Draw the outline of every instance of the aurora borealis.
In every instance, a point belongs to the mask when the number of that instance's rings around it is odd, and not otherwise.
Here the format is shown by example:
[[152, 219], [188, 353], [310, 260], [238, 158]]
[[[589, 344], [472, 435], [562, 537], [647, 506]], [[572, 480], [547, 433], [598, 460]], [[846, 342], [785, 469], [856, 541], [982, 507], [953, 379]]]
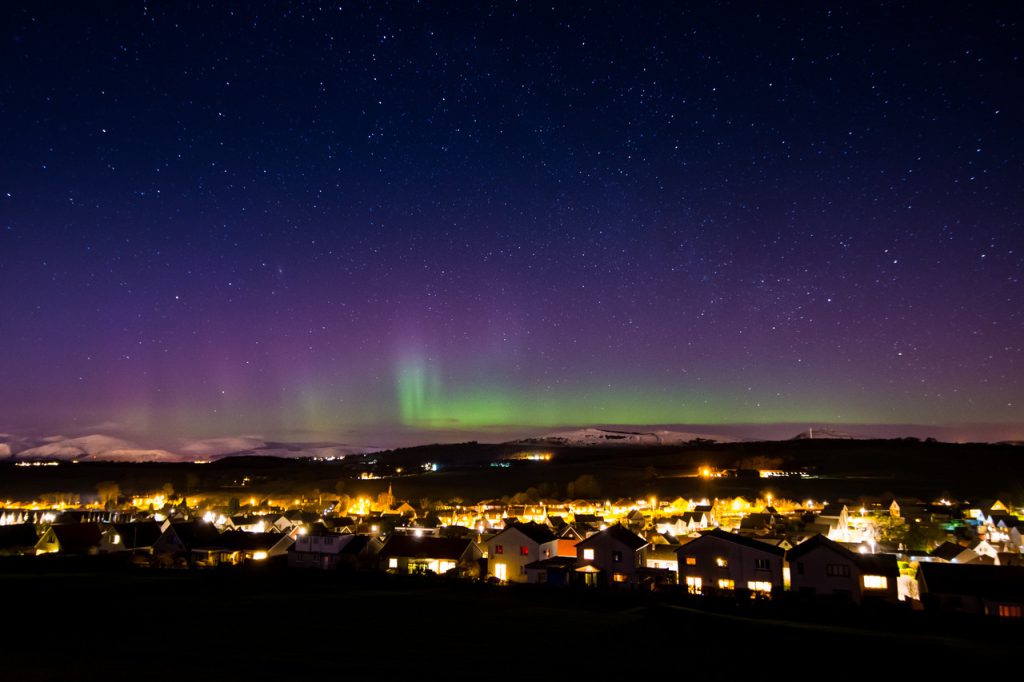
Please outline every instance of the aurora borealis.
[[6, 2], [0, 12], [4, 73], [0, 98], [4, 138], [0, 182], [0, 431], [132, 433], [140, 441], [247, 434], [384, 444], [502, 436], [565, 425], [862, 425], [886, 434], [910, 424], [986, 438], [1024, 438], [1024, 205], [1022, 10], [1010, 3], [772, 7], [753, 3], [616, 5], [494, 3], [246, 4], [128, 2], [94, 6]]

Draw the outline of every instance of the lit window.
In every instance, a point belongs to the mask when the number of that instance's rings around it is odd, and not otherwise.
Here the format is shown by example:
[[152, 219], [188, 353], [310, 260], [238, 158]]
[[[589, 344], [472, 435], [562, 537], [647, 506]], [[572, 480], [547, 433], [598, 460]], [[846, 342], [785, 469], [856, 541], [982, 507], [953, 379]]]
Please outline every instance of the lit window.
[[529, 556], [530, 552], [529, 547], [527, 546], [521, 546], [520, 549], [520, 554], [523, 556]]
[[398, 559], [394, 557], [390, 558], [389, 557], [388, 567], [392, 569], [394, 569], [398, 567]]
[[748, 581], [747, 585], [748, 591], [768, 593], [772, 591], [772, 584], [768, 581]]
[[730, 579], [718, 579], [718, 588], [724, 590], [731, 590], [735, 589], [734, 580]]
[[439, 568], [438, 572], [443, 574], [452, 569], [455, 568], [456, 564], [454, 561], [443, 560], [439, 562]]
[[685, 564], [689, 566], [694, 566], [698, 563], [696, 557], [686, 557]]
[[583, 549], [583, 559], [590, 561], [594, 560], [594, 549]]
[[627, 578], [626, 574], [620, 573], [613, 573], [613, 581], [617, 583], [622, 583], [626, 582]]
[[499, 545], [501, 544], [495, 546], [495, 554], [503, 554], [503, 545]]
[[876, 575], [863, 575], [864, 587], [867, 589], [887, 589], [887, 577]]
[[497, 579], [503, 581], [507, 579], [507, 568], [505, 563], [499, 563], [495, 565], [494, 570], [494, 574]]
[[685, 580], [687, 587], [687, 591], [692, 594], [700, 594], [702, 591], [702, 579], [699, 577], [691, 576], [687, 576]]
[[720, 557], [716, 559], [716, 565], [723, 568], [728, 567], [728, 560]]
[[1018, 605], [999, 605], [997, 612], [999, 617], [1008, 618], [1022, 618], [1022, 607]]

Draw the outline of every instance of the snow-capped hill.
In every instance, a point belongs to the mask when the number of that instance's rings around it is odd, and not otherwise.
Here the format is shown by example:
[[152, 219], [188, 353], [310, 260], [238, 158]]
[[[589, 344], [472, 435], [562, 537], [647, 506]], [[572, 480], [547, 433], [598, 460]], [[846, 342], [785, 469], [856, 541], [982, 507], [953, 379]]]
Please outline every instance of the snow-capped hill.
[[830, 439], [848, 440], [861, 439], [862, 437], [847, 433], [829, 429], [822, 429], [810, 428], [793, 437], [791, 440]]
[[523, 443], [572, 446], [634, 445], [639, 446], [672, 445], [688, 444], [696, 441], [737, 442], [736, 438], [720, 435], [664, 430], [648, 432], [619, 431], [594, 428], [586, 428], [577, 430], [548, 434], [544, 436], [522, 440]]
[[132, 442], [108, 436], [94, 434], [77, 438], [68, 438], [53, 436], [43, 439], [43, 444], [22, 450], [15, 455], [20, 459], [80, 460], [103, 461], [177, 461], [181, 458], [165, 450], [156, 450], [143, 448]]
[[165, 450], [155, 449], [118, 449], [88, 456], [88, 461], [126, 462], [130, 463], [153, 462], [182, 462], [185, 458]]

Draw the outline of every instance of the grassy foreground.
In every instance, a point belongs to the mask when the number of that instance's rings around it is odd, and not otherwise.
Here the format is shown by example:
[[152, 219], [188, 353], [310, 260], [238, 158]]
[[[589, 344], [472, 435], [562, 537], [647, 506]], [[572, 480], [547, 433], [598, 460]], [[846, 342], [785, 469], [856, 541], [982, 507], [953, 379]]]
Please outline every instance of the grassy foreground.
[[356, 577], [291, 572], [234, 570], [229, 572], [0, 575], [6, 624], [0, 678], [11, 680], [216, 680], [329, 678], [340, 679], [390, 679], [399, 674], [429, 679], [464, 678], [514, 679], [581, 674], [604, 680], [615, 674], [656, 674], [660, 672], [777, 673], [811, 663], [839, 667], [836, 673], [874, 661], [877, 666], [946, 672], [975, 658], [980, 642], [962, 639], [962, 632], [907, 634], [892, 628], [878, 633], [861, 624], [781, 621], [710, 613], [669, 605], [645, 595], [497, 587], [424, 578]]

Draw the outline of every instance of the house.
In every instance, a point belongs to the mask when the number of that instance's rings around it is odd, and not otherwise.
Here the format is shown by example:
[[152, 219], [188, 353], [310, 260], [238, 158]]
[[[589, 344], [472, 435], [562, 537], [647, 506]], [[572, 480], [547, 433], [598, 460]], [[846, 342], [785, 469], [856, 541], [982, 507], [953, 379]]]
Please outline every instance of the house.
[[228, 518], [224, 525], [224, 530], [236, 530], [248, 532], [263, 533], [273, 525], [263, 517], [235, 515]]
[[65, 524], [53, 524], [40, 536], [34, 548], [36, 554], [55, 553], [74, 555], [94, 555], [99, 553], [102, 540], [102, 530], [99, 523], [69, 523]]
[[681, 546], [678, 544], [657, 544], [653, 543], [649, 546], [645, 556], [645, 566], [652, 568], [667, 569], [674, 574], [678, 574], [678, 559], [676, 553]]
[[319, 525], [309, 532], [297, 535], [288, 553], [288, 567], [293, 568], [310, 568], [324, 570], [337, 569], [344, 561], [342, 550], [356, 538], [363, 538], [367, 536], [358, 536], [350, 533], [342, 534], [328, 532], [324, 527]]
[[948, 541], [945, 541], [930, 552], [929, 555], [933, 561], [938, 561], [952, 563], [969, 563], [979, 556], [968, 548]]
[[639, 509], [633, 509], [628, 512], [624, 518], [625, 525], [631, 530], [635, 532], [640, 532], [647, 525], [647, 520]]
[[220, 534], [211, 523], [200, 521], [185, 521], [187, 522], [164, 523], [162, 536], [154, 543], [152, 552], [159, 565], [175, 565], [184, 567], [206, 559], [211, 551], [219, 548]]
[[813, 530], [826, 535], [832, 540], [839, 542], [850, 542], [849, 523], [849, 510], [845, 504], [841, 505], [830, 504], [824, 507], [815, 520]]
[[740, 525], [740, 530], [747, 531], [754, 533], [760, 532], [763, 533], [773, 530], [777, 521], [777, 517], [771, 513], [752, 513], [742, 517]]
[[1024, 618], [1024, 567], [975, 564], [959, 564], [935, 562], [928, 562], [919, 564], [918, 579], [922, 602], [927, 610], [979, 614], [1017, 620]]
[[591, 586], [613, 584], [639, 584], [642, 580], [646, 571], [638, 570], [646, 567], [646, 553], [649, 543], [622, 525], [617, 524], [600, 531], [577, 543], [577, 559], [575, 571], [577, 578], [587, 585]]
[[707, 529], [711, 524], [709, 513], [693, 511], [694, 512], [686, 512], [678, 516], [672, 517], [666, 521], [658, 521], [655, 525], [658, 532], [663, 533], [667, 532], [677, 537], [685, 536], [698, 531]]
[[676, 551], [680, 583], [686, 585], [688, 591], [694, 594], [703, 594], [709, 592], [733, 592], [739, 590], [749, 590], [752, 594], [769, 595], [784, 590], [783, 569], [785, 550], [778, 546], [718, 529], [713, 529], [688, 542]]
[[137, 551], [151, 553], [154, 545], [163, 533], [160, 524], [154, 521], [142, 521], [131, 523], [123, 523], [103, 524], [103, 537], [100, 552]]
[[381, 566], [387, 570], [399, 573], [422, 573], [431, 572], [443, 575], [454, 569], [461, 574], [471, 575], [479, 571], [478, 561], [483, 553], [473, 540], [431, 537], [417, 537], [413, 535], [392, 535], [384, 543], [377, 555]]
[[558, 541], [547, 526], [532, 522], [528, 523], [510, 523], [501, 531], [486, 541], [488, 562], [487, 573], [499, 580], [513, 582], [527, 582], [528, 578], [526, 565], [558, 555]]
[[193, 555], [201, 565], [238, 564], [250, 561], [259, 561], [273, 557], [286, 555], [294, 542], [290, 535], [277, 533], [258, 533], [237, 530], [221, 532], [215, 547], [193, 548]]
[[895, 556], [888, 554], [855, 553], [822, 535], [816, 535], [793, 548], [786, 554], [790, 566], [791, 590], [806, 596], [834, 598], [859, 604], [866, 599], [880, 599], [894, 602], [900, 599], [898, 592], [899, 567]]
[[409, 502], [403, 502], [392, 510], [392, 512], [406, 518], [417, 519], [418, 514], [415, 508]]
[[979, 557], [974, 561], [986, 561], [990, 563], [998, 564], [998, 550], [985, 540], [980, 541], [970, 548], [973, 553]]
[[321, 520], [324, 527], [335, 533], [355, 533], [358, 525], [356, 521], [350, 517], [345, 516], [343, 517], [326, 517]]
[[566, 539], [577, 542], [596, 532], [596, 529], [589, 526], [589, 525], [576, 522], [577, 523], [567, 524], [560, 529], [556, 534], [559, 539]]
[[271, 524], [273, 528], [282, 533], [286, 533], [298, 527], [311, 525], [319, 521], [319, 515], [311, 512], [306, 512], [299, 510], [290, 510], [278, 516]]

